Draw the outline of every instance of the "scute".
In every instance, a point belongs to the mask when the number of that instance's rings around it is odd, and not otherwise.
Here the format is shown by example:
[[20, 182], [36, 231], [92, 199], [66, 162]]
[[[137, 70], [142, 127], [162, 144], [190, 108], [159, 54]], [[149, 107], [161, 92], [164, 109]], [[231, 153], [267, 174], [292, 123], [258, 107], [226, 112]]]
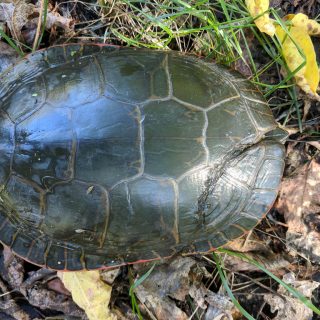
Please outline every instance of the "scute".
[[16, 173], [33, 181], [46, 189], [53, 181], [60, 180], [67, 180], [72, 178], [72, 150], [73, 130], [70, 112], [67, 108], [56, 108], [46, 104], [42, 108], [31, 115], [16, 126], [15, 135], [16, 145], [12, 168]]
[[58, 270], [93, 269], [170, 256], [180, 251], [191, 252], [207, 251], [224, 244], [254, 227], [271, 206], [276, 196], [284, 165], [283, 141], [286, 134], [276, 123], [270, 110], [259, 91], [236, 73], [193, 57], [172, 52], [141, 50], [99, 45], [64, 45], [33, 53], [11, 69], [0, 74], [0, 241], [9, 246], [18, 254], [34, 263]]
[[169, 59], [169, 71], [172, 83], [173, 96], [185, 102], [204, 108], [208, 108], [216, 103], [238, 95], [237, 91], [230, 82], [226, 81], [221, 73], [220, 69], [211, 64], [209, 65], [199, 63], [199, 60], [183, 59], [178, 55], [172, 55]]
[[[22, 87], [14, 91], [10, 98], [10, 100], [6, 100], [3, 106], [3, 110], [6, 111], [12, 121], [18, 123], [42, 107], [44, 102], [46, 98], [46, 92], [45, 85], [43, 81], [42, 77], [34, 79], [34, 78], [28, 82], [24, 83]], [[22, 100], [25, 103], [20, 104]]]
[[[147, 246], [151, 252], [160, 241], [163, 247], [167, 248], [176, 242], [175, 237], [178, 237], [176, 227], [177, 211], [174, 215], [177, 198], [174, 181], [170, 179], [157, 180], [157, 179], [140, 178], [129, 183], [123, 183], [114, 188], [110, 193], [110, 216], [109, 225], [107, 233], [107, 239], [112, 249], [116, 250], [118, 246], [122, 247], [127, 253], [139, 251]], [[136, 224], [140, 225], [141, 229], [136, 228]], [[122, 237], [124, 232], [127, 237]]]
[[205, 116], [204, 112], [200, 110], [191, 108], [183, 104], [173, 100], [155, 101], [149, 103], [143, 106], [144, 118], [144, 144], [145, 166], [145, 173], [150, 175], [170, 177], [176, 178], [196, 166], [203, 164], [207, 161], [207, 151], [204, 144]]
[[[107, 227], [109, 212], [109, 203], [108, 194], [106, 190], [98, 185], [92, 185], [74, 180], [72, 182], [57, 184], [53, 189], [53, 191], [46, 196], [46, 205], [44, 219], [41, 229], [44, 233], [52, 238], [70, 242], [80, 246], [83, 243], [88, 243], [88, 246], [95, 246], [99, 247], [103, 243], [105, 236], [105, 231]], [[61, 212], [67, 212], [68, 214], [61, 215]]]
[[140, 109], [132, 105], [114, 101], [109, 98], [103, 97], [92, 103], [79, 106], [73, 113], [73, 122], [77, 144], [77, 149], [75, 159], [75, 178], [83, 180], [98, 183], [106, 187], [111, 187], [121, 180], [130, 178], [142, 172], [142, 162], [141, 147], [142, 117]]
[[44, 73], [43, 77], [46, 84], [48, 94], [47, 101], [56, 108], [60, 107], [63, 108], [78, 108], [79, 103], [84, 104], [95, 101], [97, 99], [101, 96], [103, 89], [103, 75], [97, 60], [93, 57], [85, 59], [81, 59], [64, 64], [55, 68], [50, 72]]
[[21, 225], [25, 225], [31, 228], [31, 229], [40, 227], [43, 221], [44, 216], [42, 211], [43, 199], [43, 195], [40, 189], [35, 186], [22, 178], [12, 175], [9, 179], [7, 183], [6, 188], [7, 196], [10, 195], [10, 206], [14, 211], [15, 217], [17, 221], [20, 221]]
[[147, 55], [142, 54], [138, 51], [131, 51], [120, 52], [116, 55], [111, 55], [109, 59], [97, 58], [103, 71], [106, 87], [105, 85], [104, 95], [121, 101], [125, 101], [131, 103], [141, 103], [154, 97], [163, 96], [167, 96], [170, 92], [166, 93], [167, 79], [165, 79], [164, 86], [158, 89], [154, 79], [158, 74], [158, 69], [163, 70], [163, 61], [165, 58], [163, 54], [159, 54], [156, 52], [151, 55]]
[[206, 143], [210, 151], [210, 160], [214, 162], [221, 161], [224, 156], [240, 146], [251, 146], [257, 138], [258, 132], [254, 122], [253, 122], [243, 99], [240, 96], [239, 98], [229, 101], [224, 102], [207, 112], [208, 122], [208, 126], [206, 135], [207, 139]]

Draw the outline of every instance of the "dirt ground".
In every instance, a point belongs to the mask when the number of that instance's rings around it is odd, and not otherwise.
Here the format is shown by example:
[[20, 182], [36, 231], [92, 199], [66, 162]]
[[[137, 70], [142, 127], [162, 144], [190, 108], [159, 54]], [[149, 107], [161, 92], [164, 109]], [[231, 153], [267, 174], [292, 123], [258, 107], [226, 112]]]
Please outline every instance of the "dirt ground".
[[[296, 112], [292, 112], [288, 118], [289, 111], [282, 108], [273, 107], [274, 116], [280, 123], [288, 116], [286, 127], [291, 133], [286, 143], [286, 165], [283, 179], [278, 198], [273, 208], [254, 230], [226, 247], [245, 254], [261, 264], [275, 275], [291, 285], [313, 301], [315, 306], [320, 307], [320, 204], [320, 103], [312, 100], [297, 90], [298, 105], [302, 118], [302, 132], [299, 131]], [[178, 257], [157, 264], [143, 283], [135, 289], [135, 298], [139, 306], [143, 319], [244, 319], [244, 317], [234, 306], [223, 287], [211, 254], [206, 256]], [[0, 320], [73, 319], [87, 319], [85, 312], [74, 303], [70, 293], [64, 286], [55, 271], [39, 267], [25, 261], [16, 256], [8, 249], [0, 245]], [[245, 262], [238, 258], [226, 255], [222, 257], [227, 277], [236, 298], [240, 303], [255, 319], [298, 320], [320, 318], [255, 266]], [[110, 12], [101, 11], [94, 7], [95, 1], [52, 1], [48, 4], [51, 12], [48, 16], [51, 26], [44, 34], [41, 43], [42, 48], [56, 43], [94, 41], [102, 42], [108, 29], [99, 25], [101, 21], [108, 26], [115, 22], [108, 16], [115, 7], [109, 6]], [[140, 264], [102, 272], [104, 281], [112, 285], [112, 294], [109, 306], [119, 319], [139, 319], [132, 309], [132, 297], [128, 294], [133, 281], [144, 275], [151, 268], [151, 264]], [[22, 42], [32, 47], [36, 38], [38, 14], [26, 15], [31, 1], [0, 1], [0, 26], [4, 26], [8, 34], [15, 30], [15, 36]], [[320, 0], [305, 1], [293, 0], [287, 1], [273, 0], [270, 5], [279, 9], [282, 15], [302, 12], [315, 19], [320, 13]], [[281, 104], [289, 99], [286, 90], [276, 90], [269, 99], [273, 106]], [[258, 64], [264, 64], [265, 58], [258, 43], [252, 42], [250, 49]], [[13, 4], [12, 11], [16, 10], [21, 13], [13, 20], [3, 13], [3, 4]], [[123, 41], [113, 35], [107, 37], [108, 43], [123, 45]], [[245, 64], [237, 63], [233, 67], [248, 76]], [[268, 81], [278, 77], [278, 71], [275, 67], [268, 74]], [[179, 50], [180, 43], [172, 43], [170, 49]], [[319, 39], [314, 38], [314, 44], [319, 49]], [[41, 2], [32, 1], [39, 7]]]

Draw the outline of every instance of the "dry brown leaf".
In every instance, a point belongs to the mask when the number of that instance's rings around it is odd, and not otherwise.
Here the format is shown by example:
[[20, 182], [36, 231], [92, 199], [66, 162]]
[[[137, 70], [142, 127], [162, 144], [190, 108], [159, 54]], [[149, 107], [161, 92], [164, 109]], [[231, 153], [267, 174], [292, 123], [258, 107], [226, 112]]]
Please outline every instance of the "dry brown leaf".
[[[6, 23], [7, 26], [10, 31], [12, 37], [17, 40], [28, 44], [32, 44], [34, 39], [38, 23], [40, 6], [39, 7], [39, 2], [35, 5], [34, 5], [23, 0], [9, 3], [0, 3], [0, 22]], [[46, 24], [46, 30], [50, 30], [54, 27], [59, 27], [63, 29], [66, 35], [70, 36], [73, 33], [74, 21], [71, 19], [63, 17], [49, 8], [47, 13]]]
[[199, 307], [204, 310], [205, 310], [203, 318], [213, 320], [230, 320], [237, 319], [239, 312], [229, 297], [211, 291], [206, 288], [203, 283], [198, 284], [192, 284], [189, 291], [189, 295], [191, 296], [196, 303], [195, 307]]
[[14, 64], [18, 59], [18, 55], [16, 51], [11, 47], [7, 44], [1, 41], [0, 42], [1, 61], [0, 64], [0, 73]]
[[5, 268], [5, 272], [0, 274], [2, 277], [7, 280], [11, 287], [17, 289], [19, 289], [23, 283], [25, 270], [24, 269], [24, 264], [22, 259], [14, 255], [10, 248], [6, 246], [5, 245], [2, 254], [3, 252], [3, 261]]
[[45, 284], [38, 283], [32, 287], [26, 289], [26, 295], [29, 303], [34, 306], [40, 308], [38, 309], [44, 310], [49, 309], [61, 312], [67, 315], [75, 317], [83, 317], [84, 313], [71, 299], [64, 295], [48, 289]]
[[151, 293], [142, 286], [138, 286], [140, 287], [136, 294], [140, 302], [145, 305], [145, 307], [149, 310], [154, 314], [156, 319], [168, 319], [187, 320], [188, 318], [185, 312], [176, 306], [174, 302], [167, 297], [162, 297], [157, 294]]
[[[265, 294], [264, 299], [270, 306], [273, 313], [277, 311], [277, 314], [274, 320], [290, 320], [294, 319], [301, 320], [307, 320], [312, 319], [313, 313], [311, 309], [310, 309], [297, 299], [288, 295], [288, 293], [283, 286], [279, 286], [278, 295], [274, 294]], [[289, 273], [284, 275], [282, 280], [293, 287], [298, 291], [308, 298], [311, 298], [312, 294], [312, 291], [316, 289], [320, 284], [320, 283], [313, 281], [297, 281], [293, 273]]]
[[[158, 265], [147, 278], [135, 289], [135, 293], [140, 302], [150, 311], [154, 314], [156, 319], [174, 319], [181, 320], [194, 318], [188, 317], [186, 313], [179, 308], [174, 301], [179, 301], [184, 302], [188, 296], [193, 297], [194, 310], [200, 310], [203, 315], [203, 319], [212, 320], [231, 319], [237, 319], [233, 317], [239, 313], [229, 297], [215, 293], [206, 288], [202, 282], [203, 275], [208, 273], [205, 269], [197, 265], [196, 261], [189, 257], [178, 257], [169, 264]], [[142, 267], [135, 266], [136, 269]]]
[[34, 5], [30, 4], [23, 1], [20, 1], [16, 3], [0, 3], [0, 21], [6, 22], [9, 29], [12, 35], [16, 40], [23, 41], [22, 33], [21, 32], [23, 27], [27, 24], [29, 20], [29, 16], [31, 16], [34, 10]]
[[306, 143], [313, 146], [314, 147], [320, 151], [320, 142], [318, 141], [307, 141]]
[[[272, 251], [266, 242], [256, 239], [252, 235], [251, 238], [240, 238], [230, 242], [225, 245], [224, 248], [233, 251], [244, 253], [248, 257], [260, 263], [267, 269], [274, 273], [278, 270], [288, 267], [290, 263], [285, 257], [274, 253]], [[256, 271], [261, 270], [250, 263], [246, 262], [239, 258], [232, 256], [226, 255], [224, 258], [224, 263], [228, 270], [235, 272], [252, 271]]]
[[[135, 293], [140, 302], [142, 303], [155, 315], [157, 319], [177, 319], [184, 320], [188, 319], [186, 313], [176, 306], [173, 299], [181, 301], [184, 301], [189, 292], [190, 282], [189, 274], [191, 269], [196, 265], [195, 261], [188, 257], [185, 258], [179, 257], [169, 264], [164, 264], [156, 267], [143, 283], [135, 289]], [[139, 268], [139, 265], [134, 267]]]
[[303, 115], [302, 122], [305, 122], [307, 118], [309, 111], [311, 107], [311, 100], [309, 99], [303, 99], [304, 101], [303, 111]]
[[60, 278], [56, 277], [48, 281], [47, 284], [48, 289], [55, 291], [55, 292], [63, 294], [67, 296], [71, 296], [71, 295], [70, 291], [67, 290], [62, 282]]
[[121, 272], [121, 268], [116, 268], [112, 269], [102, 270], [100, 275], [102, 280], [109, 285], [112, 286], [115, 280]]
[[287, 238], [287, 246], [297, 251], [306, 258], [314, 262], [320, 263], [320, 235], [319, 231], [320, 223], [320, 165], [314, 158], [313, 160], [298, 168], [293, 176], [288, 177], [283, 180], [280, 191], [279, 199], [276, 205], [277, 210], [283, 214], [288, 225]]
[[[247, 257], [258, 262], [267, 269], [275, 274], [276, 274], [279, 269], [284, 269], [290, 266], [290, 262], [282, 256], [273, 253], [269, 247], [269, 251], [254, 254], [252, 253], [246, 253]], [[225, 266], [231, 271], [234, 272], [255, 271], [259, 271], [260, 269], [251, 263], [246, 262], [239, 258], [232, 256], [226, 255], [224, 262]]]
[[313, 314], [312, 310], [306, 307], [305, 305], [298, 303], [296, 298], [284, 297], [272, 294], [264, 294], [264, 299], [270, 306], [272, 313], [278, 312], [276, 316], [273, 320], [290, 320], [295, 319], [304, 320], [308, 320], [312, 319], [312, 314]]
[[111, 295], [112, 288], [101, 280], [99, 271], [93, 271], [67, 272], [58, 272], [58, 275], [67, 289], [71, 292], [74, 302], [78, 304], [81, 308], [85, 310], [89, 320], [114, 320], [116, 319], [115, 315], [111, 313], [108, 307]]
[[[67, 18], [62, 16], [57, 12], [53, 11], [49, 11], [47, 14], [46, 23], [46, 29], [50, 29], [54, 27], [59, 27], [65, 30], [66, 34], [73, 33], [73, 30], [74, 22], [71, 18]], [[35, 8], [35, 12], [38, 12], [39, 14], [39, 9], [41, 8]]]

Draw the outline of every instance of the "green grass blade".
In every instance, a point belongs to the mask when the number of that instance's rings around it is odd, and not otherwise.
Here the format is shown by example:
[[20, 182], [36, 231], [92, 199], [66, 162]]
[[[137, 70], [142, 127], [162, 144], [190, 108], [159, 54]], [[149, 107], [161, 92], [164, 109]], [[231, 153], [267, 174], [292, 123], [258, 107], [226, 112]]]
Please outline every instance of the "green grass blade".
[[241, 253], [234, 252], [229, 250], [220, 248], [216, 250], [221, 253], [225, 253], [231, 256], [237, 257], [255, 266], [265, 273], [282, 286], [296, 298], [300, 300], [303, 304], [309, 308], [314, 312], [319, 315], [320, 315], [320, 311], [311, 301], [298, 291], [291, 286], [287, 284], [276, 276], [262, 265], [260, 264], [256, 261], [252, 259]]
[[131, 285], [129, 291], [129, 295], [131, 299], [131, 302], [133, 313], [138, 315], [139, 319], [143, 319], [137, 302], [134, 291], [141, 283], [147, 279], [153, 270], [156, 264], [153, 264], [151, 268], [143, 275]]
[[0, 28], [0, 36], [5, 39], [12, 48], [18, 53], [21, 58], [22, 56], [23, 58], [24, 54], [21, 50], [14, 42], [10, 37], [6, 35], [4, 31]]
[[134, 283], [130, 288], [129, 294], [138, 287], [141, 283], [147, 279], [153, 270], [156, 264], [153, 264], [151, 268], [143, 275], [137, 280]]
[[222, 264], [222, 262], [220, 258], [217, 254], [213, 253], [213, 257], [216, 264], [217, 269], [221, 280], [223, 285], [229, 296], [235, 306], [247, 319], [251, 320], [255, 320], [240, 304], [233, 294], [231, 289], [229, 285], [224, 272], [221, 266]]

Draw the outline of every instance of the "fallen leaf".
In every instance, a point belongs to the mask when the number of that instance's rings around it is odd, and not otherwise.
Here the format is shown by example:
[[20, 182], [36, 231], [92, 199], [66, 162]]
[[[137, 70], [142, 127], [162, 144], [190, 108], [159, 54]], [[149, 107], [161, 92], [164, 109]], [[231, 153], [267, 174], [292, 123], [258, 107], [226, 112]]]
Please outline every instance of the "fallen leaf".
[[[279, 286], [277, 293], [279, 294], [265, 294], [264, 299], [270, 306], [273, 313], [277, 311], [277, 315], [272, 319], [277, 320], [293, 320], [291, 319], [307, 320], [312, 319], [313, 313], [311, 309], [310, 309], [297, 299], [291, 296], [290, 295], [283, 286]], [[313, 281], [308, 280], [300, 281], [295, 279], [294, 273], [289, 273], [284, 275], [282, 280], [286, 283], [289, 284], [305, 296], [310, 299], [313, 291], [320, 285], [320, 283]]]
[[314, 20], [308, 18], [308, 16], [304, 14], [300, 13], [296, 14], [297, 15], [291, 14], [287, 15], [286, 18], [291, 21], [294, 26], [297, 27], [303, 28], [309, 35], [315, 36], [319, 36], [320, 34], [320, 24]]
[[[290, 264], [286, 257], [273, 252], [265, 241], [261, 241], [256, 237], [252, 236], [249, 238], [240, 238], [230, 242], [223, 246], [225, 247], [223, 248], [233, 251], [244, 253], [249, 258], [253, 260], [257, 261], [267, 269], [273, 272], [273, 273], [277, 273], [283, 269], [287, 268]], [[245, 261], [240, 258], [228, 255], [225, 255], [223, 259], [225, 267], [232, 272], [259, 271], [260, 269], [254, 265], [250, 263]]]
[[320, 202], [320, 164], [314, 159], [297, 168], [292, 175], [284, 179], [281, 185], [279, 198], [276, 204], [276, 209], [284, 215], [288, 228], [286, 236], [287, 240], [287, 246], [292, 249], [297, 251], [306, 258], [314, 262], [320, 263]]
[[[269, 0], [246, 0], [245, 2], [248, 10], [251, 16], [255, 19], [254, 21], [256, 25], [260, 31], [272, 36], [275, 34], [275, 27], [272, 21], [269, 17], [269, 14], [266, 12], [269, 8]], [[260, 16], [257, 18], [255, 17]]]
[[12, 35], [16, 40], [23, 41], [23, 37], [22, 36], [21, 31], [24, 25], [28, 22], [28, 18], [33, 12], [33, 5], [25, 2], [26, 1], [19, 1], [16, 3], [0, 3], [0, 21], [6, 22], [7, 25]]
[[[283, 257], [277, 254], [274, 254], [269, 248], [268, 252], [255, 253], [257, 254], [247, 252], [246, 255], [248, 258], [259, 262], [263, 266], [267, 269], [275, 274], [278, 274], [278, 272], [289, 267], [291, 263]], [[244, 261], [240, 258], [235, 257], [226, 255], [224, 259], [224, 263], [226, 267], [229, 270], [233, 272], [245, 272], [260, 271], [260, 269], [252, 264]]]
[[[158, 319], [175, 319], [184, 320], [188, 319], [186, 313], [176, 306], [173, 300], [184, 301], [189, 292], [190, 282], [190, 270], [196, 266], [196, 262], [192, 259], [188, 257], [183, 258], [179, 257], [170, 263], [157, 266], [153, 271], [140, 285], [135, 288], [135, 293], [140, 302], [144, 304], [156, 317]], [[135, 268], [139, 268], [139, 266], [135, 266]]]
[[276, 295], [272, 294], [264, 294], [264, 299], [270, 306], [272, 314], [273, 313], [277, 312], [277, 314], [273, 320], [290, 320], [295, 319], [304, 320], [308, 320], [312, 319], [312, 314], [313, 314], [312, 310], [306, 307], [305, 305], [298, 303], [296, 298], [286, 297]]
[[67, 296], [71, 296], [70, 291], [67, 290], [62, 282], [60, 278], [57, 277], [53, 279], [48, 281], [47, 284], [48, 289], [55, 291], [55, 292], [63, 294]]
[[101, 271], [101, 279], [106, 283], [111, 286], [113, 286], [112, 285], [120, 273], [121, 275], [121, 269], [119, 268], [115, 268], [113, 269], [109, 269]]
[[294, 75], [297, 85], [304, 91], [312, 97], [320, 101], [320, 98], [316, 91], [319, 83], [319, 71], [316, 59], [316, 56], [313, 44], [310, 37], [310, 34], [315, 34], [320, 31], [320, 27], [315, 26], [316, 22], [308, 18], [305, 14], [300, 13], [296, 15], [291, 14], [286, 16], [285, 20], [291, 21], [291, 25], [287, 27], [289, 34], [285, 31], [281, 25], [277, 25], [276, 30], [276, 34], [282, 45], [282, 53], [290, 71], [296, 71], [295, 75]]
[[112, 287], [106, 284], [100, 279], [100, 275], [99, 271], [81, 271], [79, 272], [58, 272], [58, 275], [64, 284], [65, 287], [71, 292], [74, 302], [78, 304], [82, 309], [84, 309], [89, 319], [90, 320], [112, 320], [116, 319], [115, 315], [108, 309], [108, 305], [110, 300]]
[[[169, 263], [156, 266], [151, 273], [140, 285], [135, 288], [135, 292], [136, 296], [139, 300], [148, 310], [154, 314], [156, 319], [174, 319], [181, 320], [194, 318], [189, 316], [180, 308], [180, 304], [175, 302], [185, 302], [187, 297], [193, 298], [192, 304], [195, 310], [199, 310], [203, 317], [202, 318], [207, 320], [238, 319], [238, 311], [228, 296], [222, 294], [214, 293], [203, 284], [203, 278], [211, 278], [212, 276], [205, 268], [198, 265], [196, 261], [189, 257], [178, 257]], [[134, 266], [138, 270], [144, 267]]]
[[16, 51], [11, 47], [7, 44], [1, 41], [0, 42], [1, 61], [0, 66], [0, 73], [2, 72], [14, 64], [18, 59], [18, 55]]
[[196, 303], [195, 307], [199, 307], [204, 310], [205, 310], [203, 318], [205, 319], [216, 320], [228, 319], [229, 320], [238, 319], [240, 314], [239, 310], [235, 306], [231, 301], [230, 297], [220, 294], [211, 291], [205, 287], [203, 283], [198, 284], [194, 284], [190, 287], [189, 294], [193, 299]]
[[318, 141], [309, 141], [305, 142], [309, 144], [310, 145], [311, 145], [316, 148], [320, 151], [320, 142]]
[[[39, 0], [35, 5], [24, 0], [8, 3], [0, 3], [0, 22], [5, 23], [10, 31], [12, 37], [20, 42], [32, 44], [34, 40], [38, 23], [40, 12]], [[59, 27], [62, 28], [67, 36], [71, 36], [73, 34], [74, 22], [72, 19], [63, 17], [59, 13], [52, 10], [49, 5], [47, 13], [45, 29], [50, 30], [55, 27]]]
[[26, 288], [26, 295], [28, 302], [33, 306], [38, 308], [42, 310], [47, 310], [49, 309], [61, 312], [66, 315], [73, 317], [77, 317], [84, 318], [84, 313], [75, 303], [72, 299], [64, 294], [59, 293], [52, 290], [48, 289], [46, 283], [37, 282], [30, 288]]
[[12, 288], [19, 289], [23, 283], [25, 270], [24, 268], [24, 264], [22, 259], [14, 255], [10, 248], [6, 246], [4, 246], [3, 251], [3, 261], [5, 269], [1, 275], [10, 285]]

